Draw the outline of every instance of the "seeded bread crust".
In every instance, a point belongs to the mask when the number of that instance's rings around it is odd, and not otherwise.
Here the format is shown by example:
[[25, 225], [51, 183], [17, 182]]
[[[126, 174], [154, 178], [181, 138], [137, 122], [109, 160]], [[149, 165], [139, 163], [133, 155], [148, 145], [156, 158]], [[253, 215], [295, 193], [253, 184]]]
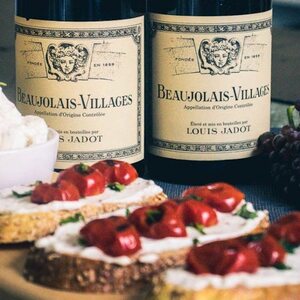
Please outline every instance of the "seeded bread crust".
[[147, 280], [152, 278], [152, 276], [170, 267], [183, 265], [185, 260], [186, 249], [175, 252], [166, 252], [162, 254], [159, 260], [151, 264], [147, 264], [136, 262], [128, 266], [122, 266], [101, 261], [97, 261], [88, 259], [51, 252], [45, 252], [43, 249], [33, 248], [29, 253], [25, 264], [24, 275], [27, 280], [53, 288], [72, 291], [99, 293], [122, 292], [135, 282]]
[[88, 205], [84, 206], [79, 209], [67, 211], [67, 210], [43, 212], [24, 214], [0, 214], [0, 243], [3, 244], [33, 241], [50, 234], [54, 232], [59, 225], [61, 221], [78, 213], [82, 214], [87, 221], [101, 214], [132, 206], [155, 205], [164, 201], [168, 198], [165, 194], [161, 193], [153, 197], [148, 198], [142, 201], [127, 203], [104, 203], [101, 205]]
[[243, 299], [248, 300], [300, 300], [300, 285], [290, 285], [276, 286], [261, 288], [253, 288], [253, 289], [242, 287], [238, 287], [230, 289], [221, 289], [207, 288], [200, 291], [192, 291], [166, 284], [161, 287], [158, 291], [156, 295], [153, 296], [153, 300], [197, 300], [239, 300]]
[[[145, 263], [140, 263], [136, 257], [131, 257], [136, 260], [130, 266], [122, 266], [114, 264], [110, 264], [103, 261], [99, 261], [91, 260], [75, 256], [52, 252], [47, 252], [43, 249], [33, 247], [30, 251], [25, 264], [24, 275], [27, 280], [50, 287], [58, 289], [74, 291], [100, 293], [117, 292], [123, 292], [129, 287], [138, 282], [149, 282], [157, 275], [168, 268], [183, 266], [185, 262], [186, 255], [190, 249], [186, 248], [180, 250], [161, 253], [159, 259], [154, 263], [149, 264]], [[260, 224], [251, 234], [255, 234], [263, 232], [269, 225], [269, 220], [267, 214], [266, 217]]]

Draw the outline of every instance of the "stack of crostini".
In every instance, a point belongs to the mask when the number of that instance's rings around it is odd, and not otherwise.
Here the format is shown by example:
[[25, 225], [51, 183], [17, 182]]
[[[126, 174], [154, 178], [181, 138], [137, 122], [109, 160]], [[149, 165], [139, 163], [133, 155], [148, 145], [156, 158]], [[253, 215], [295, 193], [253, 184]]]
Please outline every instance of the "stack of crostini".
[[[226, 183], [216, 183], [188, 188], [175, 199], [168, 199], [161, 188], [152, 181], [139, 178], [135, 169], [127, 163], [112, 160], [99, 162], [92, 166], [80, 164], [61, 172], [54, 183], [43, 183], [39, 182], [27, 187], [15, 187], [0, 191], [0, 243], [11, 243], [29, 241], [35, 241], [27, 257], [24, 269], [24, 275], [27, 280], [49, 287], [69, 291], [101, 293], [125, 293], [131, 288], [153, 286], [152, 299], [197, 299], [216, 300], [249, 299], [266, 300], [297, 299], [300, 281], [300, 268], [294, 262], [300, 254], [300, 237], [296, 230], [300, 228], [300, 215], [296, 212], [283, 218], [269, 227], [268, 211], [256, 211], [252, 204], [246, 201], [245, 193]], [[289, 296], [274, 297], [274, 290], [281, 296], [283, 292]]]

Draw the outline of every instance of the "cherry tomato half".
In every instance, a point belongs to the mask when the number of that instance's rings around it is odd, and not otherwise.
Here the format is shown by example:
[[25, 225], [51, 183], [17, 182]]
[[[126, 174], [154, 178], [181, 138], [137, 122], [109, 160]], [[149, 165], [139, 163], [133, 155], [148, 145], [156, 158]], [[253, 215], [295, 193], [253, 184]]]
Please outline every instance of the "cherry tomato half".
[[181, 218], [186, 226], [190, 225], [191, 224], [200, 224], [206, 227], [212, 226], [218, 224], [217, 215], [214, 209], [207, 205], [199, 201], [191, 199], [188, 200], [186, 200], [178, 205], [178, 213]]
[[115, 160], [103, 160], [105, 161], [100, 161], [93, 165], [92, 167], [100, 171], [104, 176], [106, 180], [107, 184], [117, 182], [124, 185], [128, 185], [134, 181], [138, 176], [138, 174], [136, 170], [133, 166], [126, 162]]
[[62, 181], [51, 184], [46, 183], [42, 183], [36, 186], [32, 193], [31, 198], [31, 202], [38, 204], [46, 204], [53, 201], [75, 201], [79, 199], [80, 197], [79, 191], [78, 191], [77, 187], [70, 182], [64, 180], [60, 180]]
[[187, 189], [183, 192], [182, 197], [192, 196], [193, 195], [202, 198], [203, 202], [204, 203], [212, 207], [221, 212], [227, 212], [225, 213], [231, 212], [238, 206], [243, 199], [245, 199], [245, 194], [239, 190], [232, 186], [226, 183], [214, 183], [209, 185], [192, 187]]
[[129, 215], [129, 221], [136, 227], [140, 234], [146, 237], [154, 239], [162, 239], [168, 237], [183, 237], [187, 235], [185, 226], [183, 222], [177, 213], [177, 205], [171, 201], [167, 201], [162, 204], [158, 206], [148, 206], [139, 208]]
[[114, 257], [126, 255], [127, 256], [131, 255], [135, 253], [141, 249], [141, 245], [140, 238], [136, 230], [132, 224], [130, 224], [126, 218], [122, 217], [113, 216], [105, 219], [100, 219], [94, 220], [90, 222], [81, 229], [80, 233], [85, 241], [90, 245], [97, 247], [107, 254]]
[[65, 170], [60, 173], [57, 181], [66, 180], [64, 181], [72, 182], [78, 189], [80, 193], [81, 197], [84, 197], [96, 195], [103, 193], [105, 189], [105, 179], [102, 173], [95, 169], [84, 164], [78, 164], [74, 166]]
[[283, 217], [273, 224], [269, 228], [268, 232], [278, 240], [281, 240], [289, 243], [293, 245], [300, 245], [300, 212], [293, 212]]
[[284, 249], [276, 239], [275, 239], [270, 235], [266, 235], [260, 240], [256, 241], [252, 241], [248, 243], [247, 247], [255, 250], [258, 256], [260, 263], [261, 266], [268, 267], [273, 266], [279, 263], [283, 263], [285, 258], [285, 254], [286, 254]]
[[196, 274], [203, 274], [208, 273], [221, 275], [225, 275], [231, 273], [241, 272], [254, 273], [259, 266], [259, 261], [256, 252], [252, 249], [247, 248], [241, 241], [236, 239], [232, 240], [215, 242], [202, 246], [192, 248], [187, 257], [187, 269]]

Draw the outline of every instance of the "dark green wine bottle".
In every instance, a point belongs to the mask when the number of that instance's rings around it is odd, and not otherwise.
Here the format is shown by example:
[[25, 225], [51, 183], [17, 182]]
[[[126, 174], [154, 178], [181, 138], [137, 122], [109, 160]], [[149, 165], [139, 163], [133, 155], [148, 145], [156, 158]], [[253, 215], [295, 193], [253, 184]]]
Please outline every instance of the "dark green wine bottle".
[[56, 169], [63, 169], [79, 162], [93, 163], [103, 159], [125, 160], [131, 163], [142, 173], [144, 168], [144, 29], [145, 1], [133, 0], [16, 0], [16, 7], [17, 106], [23, 114], [33, 114], [44, 117], [49, 126], [57, 130], [60, 135], [60, 143]]
[[239, 182], [259, 179], [261, 172], [260, 158], [256, 156], [256, 141], [260, 134], [270, 129], [271, 73], [271, 45], [272, 5], [271, 0], [149, 0], [150, 22], [152, 33], [149, 42], [151, 49], [151, 94], [148, 99], [151, 103], [151, 132], [149, 140], [149, 166], [152, 176], [163, 180], [184, 183], [203, 183], [213, 181], [221, 181]]

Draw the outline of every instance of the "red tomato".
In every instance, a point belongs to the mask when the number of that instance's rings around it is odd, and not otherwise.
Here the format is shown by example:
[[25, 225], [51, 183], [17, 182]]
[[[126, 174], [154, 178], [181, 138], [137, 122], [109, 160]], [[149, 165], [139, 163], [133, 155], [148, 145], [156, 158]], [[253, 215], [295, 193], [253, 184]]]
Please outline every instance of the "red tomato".
[[256, 252], [252, 249], [247, 248], [241, 241], [234, 239], [235, 240], [221, 241], [213, 242], [213, 243], [202, 246], [192, 248], [187, 257], [187, 265], [188, 269], [196, 274], [201, 274], [208, 273], [221, 275], [225, 275], [231, 273], [241, 272], [254, 273], [259, 266], [258, 258]]
[[177, 206], [174, 202], [168, 201], [158, 206], [150, 206], [142, 207], [138, 209], [131, 213], [129, 217], [129, 221], [136, 227], [140, 234], [146, 237], [154, 239], [162, 239], [168, 237], [182, 237], [187, 236], [185, 225], [178, 215], [177, 212]]
[[105, 253], [109, 255], [114, 257], [126, 255], [127, 256], [131, 255], [135, 253], [141, 249], [141, 245], [140, 238], [136, 230], [132, 224], [130, 224], [126, 218], [113, 216], [105, 219], [100, 219], [94, 220], [90, 222], [81, 229], [80, 233], [85, 241], [87, 241], [89, 245], [95, 246], [102, 250]]
[[283, 263], [285, 258], [285, 252], [284, 248], [280, 245], [278, 241], [274, 239], [271, 235], [265, 235], [261, 240], [257, 241], [249, 242], [248, 244], [248, 248], [254, 249], [256, 252], [258, 256], [260, 263], [261, 266], [268, 267], [273, 266], [279, 263]]
[[214, 183], [209, 185], [193, 187], [187, 189], [183, 192], [182, 197], [192, 196], [193, 195], [202, 198], [203, 202], [221, 212], [232, 212], [239, 204], [244, 198], [245, 200], [245, 195], [240, 191], [234, 187], [226, 183]]
[[278, 240], [282, 240], [294, 245], [300, 245], [300, 212], [294, 212], [285, 216], [280, 219], [275, 223], [271, 225], [268, 231], [268, 232]]
[[105, 179], [103, 175], [97, 170], [84, 164], [79, 164], [74, 166], [63, 171], [59, 174], [58, 181], [64, 180], [73, 183], [78, 189], [80, 193], [81, 197], [91, 196], [103, 193], [105, 188]]
[[79, 199], [80, 195], [78, 190], [76, 186], [69, 182], [62, 180], [62, 181], [51, 184], [46, 183], [42, 183], [36, 186], [32, 193], [31, 198], [31, 202], [38, 204], [46, 204], [53, 201], [75, 201]]
[[107, 160], [103, 161], [100, 161], [93, 165], [92, 167], [100, 171], [105, 177], [108, 184], [112, 183], [117, 182], [124, 185], [128, 185], [134, 181], [138, 176], [138, 174], [136, 170], [133, 166], [126, 162], [115, 160]]
[[294, 212], [292, 212], [282, 217], [278, 220], [277, 220], [275, 224], [285, 225], [288, 224], [296, 222], [300, 222], [300, 212], [296, 211]]
[[196, 200], [191, 199], [183, 202], [179, 204], [178, 209], [178, 213], [185, 225], [196, 224], [200, 224], [207, 227], [212, 226], [218, 223], [217, 216], [217, 215], [214, 209], [207, 205], [201, 202]]

